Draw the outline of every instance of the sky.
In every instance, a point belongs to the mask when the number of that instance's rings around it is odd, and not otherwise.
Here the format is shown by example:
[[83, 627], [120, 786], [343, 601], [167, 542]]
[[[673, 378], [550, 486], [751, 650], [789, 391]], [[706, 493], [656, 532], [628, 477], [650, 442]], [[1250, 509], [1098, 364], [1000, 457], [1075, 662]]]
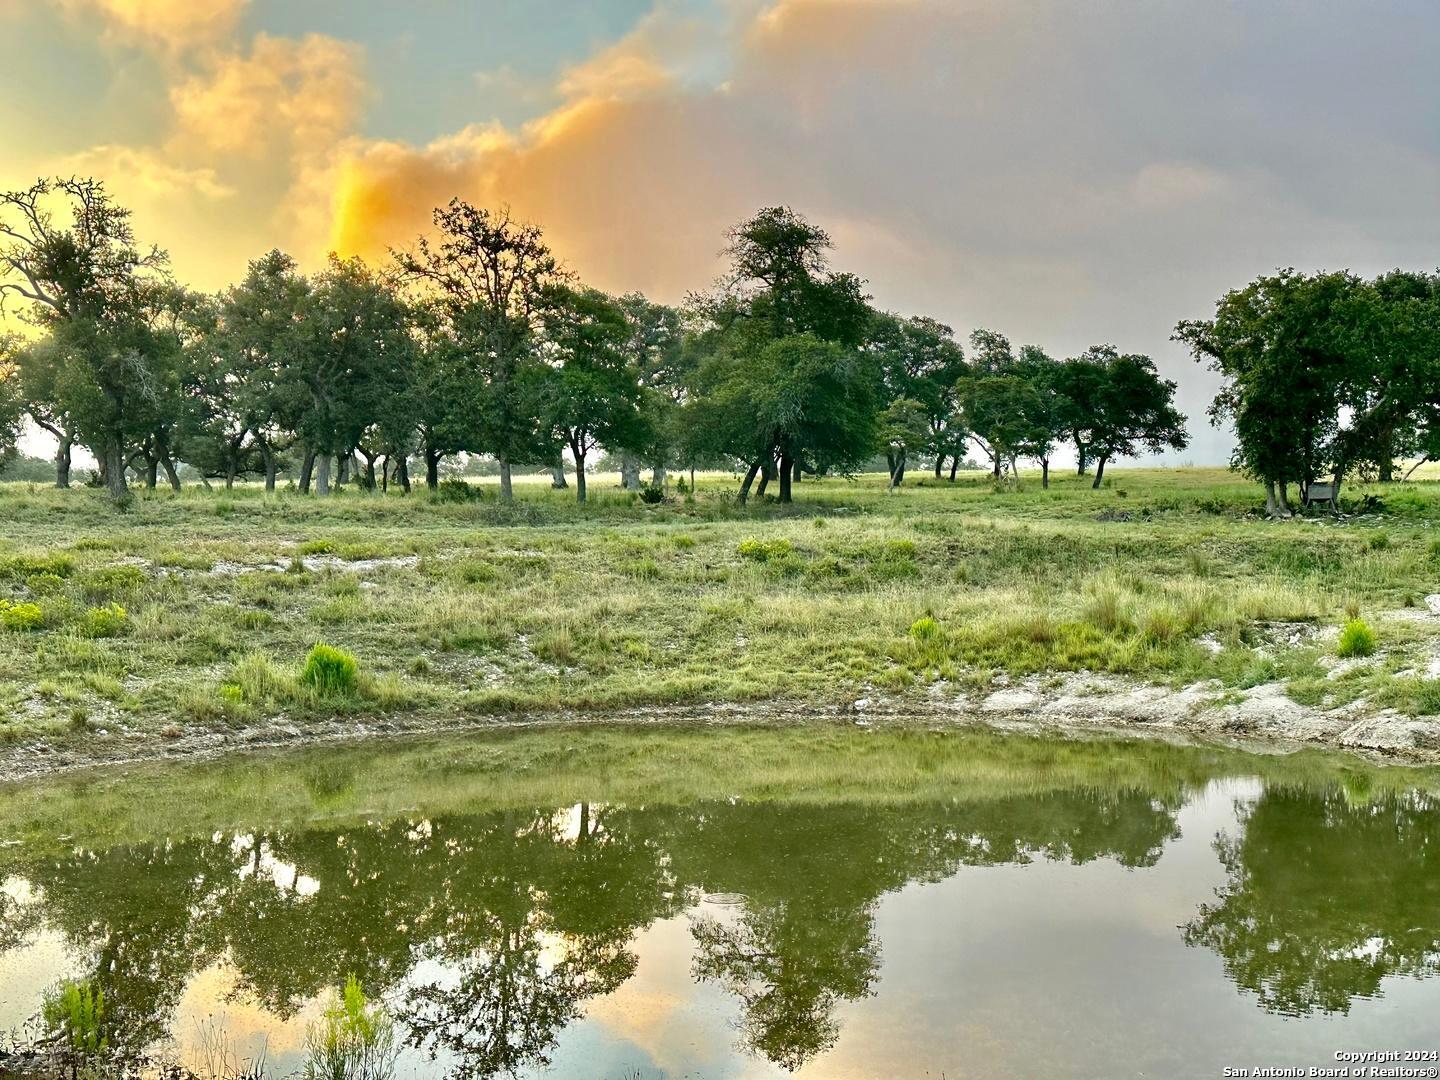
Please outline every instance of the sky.
[[0, 0], [0, 186], [15, 188], [50, 173], [99, 175], [134, 212], [139, 236], [169, 249], [178, 278], [211, 290], [241, 277], [248, 261], [278, 246], [313, 268], [331, 251], [380, 259], [424, 230], [434, 207], [457, 195], [537, 223], [569, 266], [593, 286], [675, 302], [716, 278], [725, 228], [765, 205], [789, 204], [833, 234], [835, 265], [863, 276], [880, 307], [942, 319], [963, 336], [983, 326], [1066, 357], [1098, 342], [1153, 356], [1191, 418], [1192, 446], [1171, 461], [1223, 462], [1231, 440], [1204, 418], [1215, 380], [1168, 338], [1177, 320], [1207, 315], [1222, 292], [1275, 269], [1435, 269], [1440, 250], [1440, 4], [1426, 0], [478, 0]]

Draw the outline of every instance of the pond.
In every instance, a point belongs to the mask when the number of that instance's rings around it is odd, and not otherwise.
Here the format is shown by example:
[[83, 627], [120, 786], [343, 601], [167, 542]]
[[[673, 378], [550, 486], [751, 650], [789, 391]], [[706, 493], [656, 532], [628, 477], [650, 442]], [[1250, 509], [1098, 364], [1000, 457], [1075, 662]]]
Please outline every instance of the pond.
[[600, 728], [339, 748], [0, 787], [0, 1029], [23, 1029], [63, 978], [102, 988], [112, 1047], [153, 1053], [199, 1071], [263, 1056], [277, 1076], [303, 1067], [306, 1031], [349, 975], [395, 1019], [401, 1077], [881, 1077], [1218, 1077], [1229, 1067], [1334, 1065], [1336, 1051], [1440, 1049], [1440, 801], [1435, 774], [1318, 755], [1253, 757], [1222, 749], [950, 731], [631, 731]]

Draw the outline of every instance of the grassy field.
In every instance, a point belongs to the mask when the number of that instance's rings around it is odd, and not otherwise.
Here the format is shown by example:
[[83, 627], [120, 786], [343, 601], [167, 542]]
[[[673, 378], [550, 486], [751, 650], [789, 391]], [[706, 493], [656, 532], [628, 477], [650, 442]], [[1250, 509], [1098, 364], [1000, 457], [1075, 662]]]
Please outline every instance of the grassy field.
[[[1179, 687], [1207, 679], [1236, 692], [1280, 681], [1298, 703], [1331, 706], [1359, 700], [1413, 714], [1440, 713], [1440, 683], [1426, 669], [1440, 645], [1440, 620], [1411, 617], [1440, 586], [1440, 482], [1349, 487], [1346, 503], [1377, 497], [1366, 513], [1277, 523], [1262, 519], [1259, 488], [1221, 469], [1115, 470], [1099, 492], [1071, 476], [997, 493], [988, 476], [964, 475], [953, 485], [923, 476], [891, 496], [878, 476], [801, 483], [793, 506], [733, 504], [734, 478], [703, 476], [697, 494], [650, 506], [596, 476], [588, 506], [536, 479], [507, 507], [485, 486], [472, 498], [344, 492], [324, 500], [256, 489], [140, 493], [128, 511], [111, 510], [100, 491], [0, 485], [0, 739], [74, 746], [119, 733], [160, 739], [279, 723], [299, 727], [340, 717], [426, 716], [443, 723], [559, 709], [604, 711], [667, 704], [774, 701], [834, 705], [876, 692], [897, 697], [980, 690], [1007, 676], [1096, 670]], [[319, 642], [351, 652], [359, 663], [354, 688], [328, 689], [302, 676], [308, 652]], [[1358, 616], [1375, 632], [1375, 654], [1334, 667], [1338, 628]]]

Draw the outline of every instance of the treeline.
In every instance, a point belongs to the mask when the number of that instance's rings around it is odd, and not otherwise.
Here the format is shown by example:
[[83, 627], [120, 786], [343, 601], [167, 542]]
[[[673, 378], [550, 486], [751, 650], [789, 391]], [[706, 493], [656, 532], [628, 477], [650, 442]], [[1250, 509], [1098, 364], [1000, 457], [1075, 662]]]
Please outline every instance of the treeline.
[[1150, 359], [1101, 345], [1066, 361], [984, 329], [971, 335], [969, 357], [949, 326], [875, 310], [860, 278], [830, 268], [828, 235], [788, 208], [766, 209], [728, 232], [726, 276], [676, 309], [634, 294], [616, 298], [584, 286], [557, 260], [538, 228], [457, 200], [434, 213], [434, 230], [378, 268], [339, 257], [309, 276], [278, 250], [253, 261], [242, 281], [212, 296], [176, 283], [164, 252], [138, 244], [128, 213], [95, 179], [49, 179], [0, 197], [0, 293], [19, 301], [38, 333], [5, 342], [9, 376], [0, 383], [0, 427], [12, 450], [26, 416], [57, 439], [57, 484], [68, 487], [72, 448], [89, 448], [113, 497], [124, 499], [131, 475], [180, 487], [180, 461], [209, 477], [262, 476], [271, 491], [281, 470], [295, 473], [301, 491], [325, 494], [336, 481], [410, 490], [412, 466], [435, 488], [444, 458], [487, 454], [498, 463], [501, 495], [510, 499], [512, 468], [548, 464], [562, 484], [565, 453], [574, 462], [577, 496], [585, 499], [586, 465], [601, 449], [622, 462], [627, 486], [637, 486], [642, 464], [656, 473], [723, 462], [744, 469], [740, 500], [775, 486], [782, 502], [800, 477], [852, 470], [883, 452], [895, 487], [917, 459], [953, 474], [971, 446], [983, 454], [997, 480], [1014, 474], [1019, 459], [1038, 460], [1046, 484], [1055, 449], [1068, 444], [1098, 487], [1107, 461], [1185, 444], [1184, 420]]
[[1415, 465], [1440, 457], [1440, 275], [1398, 270], [1367, 280], [1347, 272], [1300, 273], [1291, 269], [1258, 279], [1220, 298], [1213, 319], [1180, 322], [1174, 336], [1222, 377], [1223, 384], [1209, 411], [1214, 423], [1232, 422], [1237, 440], [1233, 464], [1265, 485], [1268, 511], [1273, 516], [1290, 516], [1289, 485], [1296, 485], [1303, 503], [1311, 485], [1321, 480], [1339, 486], [1346, 475], [1359, 470], [1386, 482], [1394, 478], [1396, 459], [1417, 458]]

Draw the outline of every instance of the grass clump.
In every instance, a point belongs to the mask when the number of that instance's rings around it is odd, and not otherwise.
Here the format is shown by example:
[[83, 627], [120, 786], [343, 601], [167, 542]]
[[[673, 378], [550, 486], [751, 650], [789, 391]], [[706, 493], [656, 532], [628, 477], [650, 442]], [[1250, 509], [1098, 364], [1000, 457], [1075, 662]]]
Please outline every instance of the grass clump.
[[318, 695], [326, 697], [352, 696], [357, 690], [359, 673], [356, 658], [347, 651], [318, 642], [310, 651], [300, 677], [301, 684], [312, 688]]
[[110, 601], [131, 595], [144, 585], [148, 579], [144, 571], [133, 565], [118, 565], [91, 570], [81, 575], [80, 583], [86, 598], [96, 602]]
[[353, 974], [348, 976], [344, 987], [326, 1008], [320, 1020], [308, 1026], [305, 1037], [306, 1059], [302, 1074], [305, 1080], [387, 1080], [393, 1074], [399, 1049], [394, 1022], [383, 1005], [370, 1003]]
[[1337, 654], [1343, 658], [1369, 657], [1376, 651], [1376, 635], [1367, 623], [1358, 618], [1352, 618], [1342, 630], [1337, 647]]
[[785, 561], [795, 554], [793, 544], [786, 538], [763, 540], [751, 536], [741, 541], [737, 549], [740, 556], [747, 560], [764, 563]]
[[106, 1025], [106, 1006], [103, 988], [93, 986], [90, 980], [65, 980], [44, 997], [40, 1017], [50, 1037], [72, 1061], [83, 1062], [103, 1054], [110, 1047]]

